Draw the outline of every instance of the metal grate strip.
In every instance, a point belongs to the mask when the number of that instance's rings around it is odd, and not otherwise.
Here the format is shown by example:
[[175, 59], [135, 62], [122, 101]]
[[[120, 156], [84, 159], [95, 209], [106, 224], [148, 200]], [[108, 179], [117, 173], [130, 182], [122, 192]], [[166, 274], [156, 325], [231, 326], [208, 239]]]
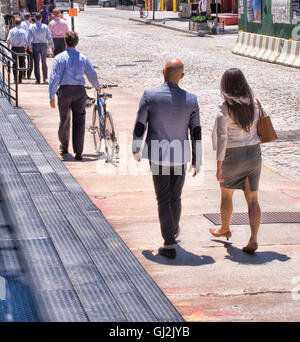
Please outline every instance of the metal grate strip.
[[16, 173], [15, 174], [11, 173], [12, 174], [2, 174], [1, 176], [0, 183], [2, 183], [3, 189], [3, 199], [9, 201], [30, 201], [30, 196], [24, 183], [20, 175]]
[[[261, 223], [263, 224], [286, 223], [300, 223], [300, 212], [262, 212]], [[232, 215], [230, 224], [235, 225], [249, 225], [248, 213], [233, 213]], [[210, 214], [203, 214], [203, 216], [210, 220], [213, 224], [218, 225], [222, 224], [221, 217], [220, 213], [212, 213]]]
[[0, 137], [0, 153], [7, 153], [8, 152], [5, 144], [4, 143], [3, 139]]
[[38, 171], [31, 157], [27, 154], [12, 154], [12, 158], [19, 172], [29, 172]]
[[21, 175], [27, 187], [28, 191], [31, 195], [32, 196], [51, 196], [51, 193], [40, 173], [23, 173]]
[[17, 170], [15, 165], [9, 153], [4, 153], [2, 154], [1, 155], [0, 172], [1, 175], [8, 174], [17, 174]]

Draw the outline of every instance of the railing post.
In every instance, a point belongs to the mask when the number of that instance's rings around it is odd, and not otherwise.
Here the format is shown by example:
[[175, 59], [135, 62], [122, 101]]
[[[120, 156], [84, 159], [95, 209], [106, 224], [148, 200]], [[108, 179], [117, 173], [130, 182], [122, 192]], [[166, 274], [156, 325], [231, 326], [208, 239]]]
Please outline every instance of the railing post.
[[11, 104], [11, 86], [10, 88], [11, 82], [11, 68], [10, 63], [12, 62], [8, 61], [8, 67], [7, 65], [8, 75], [8, 87], [9, 101]]
[[5, 69], [3, 62], [2, 64], [2, 90], [4, 88], [5, 82], [5, 71], [4, 73]]
[[18, 107], [18, 86], [19, 70], [19, 59], [17, 54], [16, 57], [16, 66], [15, 81], [15, 88], [16, 94], [15, 92], [16, 100], [16, 107]]

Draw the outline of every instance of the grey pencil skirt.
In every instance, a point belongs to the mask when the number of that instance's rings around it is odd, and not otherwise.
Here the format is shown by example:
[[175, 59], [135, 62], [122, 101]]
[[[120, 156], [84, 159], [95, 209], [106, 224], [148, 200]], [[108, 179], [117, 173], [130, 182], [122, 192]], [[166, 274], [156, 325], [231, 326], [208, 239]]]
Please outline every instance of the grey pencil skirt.
[[222, 170], [222, 177], [224, 181], [221, 185], [226, 188], [234, 189], [238, 189], [245, 190], [245, 183], [247, 178], [249, 179], [250, 189], [252, 191], [258, 191], [261, 170], [262, 162], [261, 153], [261, 149], [259, 144], [253, 145], [231, 148], [227, 148]]

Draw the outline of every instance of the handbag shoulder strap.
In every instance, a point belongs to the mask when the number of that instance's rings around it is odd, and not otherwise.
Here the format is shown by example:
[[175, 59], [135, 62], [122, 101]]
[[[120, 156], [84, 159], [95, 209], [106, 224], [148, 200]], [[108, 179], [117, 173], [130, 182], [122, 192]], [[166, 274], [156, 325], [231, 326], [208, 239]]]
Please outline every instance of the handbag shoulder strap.
[[258, 105], [259, 109], [259, 116], [261, 117], [265, 117], [266, 116], [263, 109], [261, 104], [259, 100], [257, 99], [259, 98], [255, 98], [256, 101]]

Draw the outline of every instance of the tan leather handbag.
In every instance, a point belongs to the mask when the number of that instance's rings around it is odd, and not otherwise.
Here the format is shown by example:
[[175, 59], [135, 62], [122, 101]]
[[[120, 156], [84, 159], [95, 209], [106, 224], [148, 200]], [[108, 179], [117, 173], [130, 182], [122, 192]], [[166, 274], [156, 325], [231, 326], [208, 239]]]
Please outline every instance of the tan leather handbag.
[[277, 139], [278, 138], [271, 121], [270, 116], [267, 115], [263, 109], [259, 100], [256, 97], [256, 99], [259, 109], [260, 114], [259, 115], [259, 119], [257, 125], [257, 131], [261, 141], [261, 143], [265, 143], [273, 141]]

